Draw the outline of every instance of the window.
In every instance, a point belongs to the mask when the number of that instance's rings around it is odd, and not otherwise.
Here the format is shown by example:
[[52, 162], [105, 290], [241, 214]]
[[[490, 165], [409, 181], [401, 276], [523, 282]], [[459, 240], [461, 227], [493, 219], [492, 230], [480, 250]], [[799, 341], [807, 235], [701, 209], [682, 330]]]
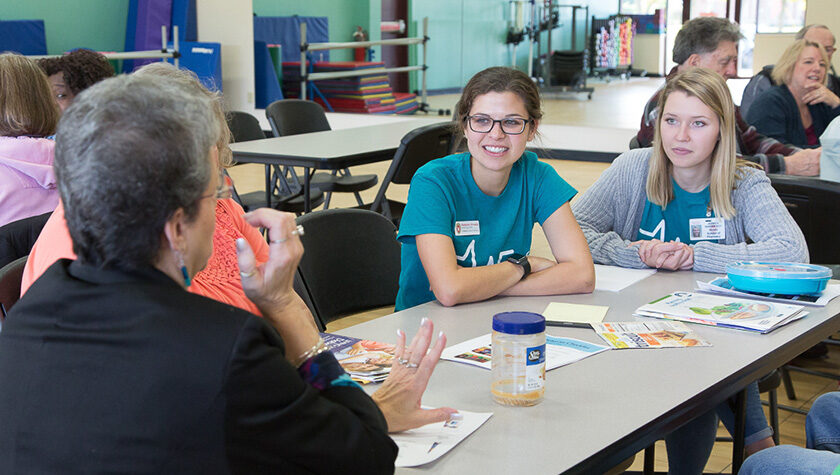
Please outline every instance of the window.
[[758, 0], [757, 15], [757, 33], [795, 33], [803, 27], [805, 22], [806, 0]]

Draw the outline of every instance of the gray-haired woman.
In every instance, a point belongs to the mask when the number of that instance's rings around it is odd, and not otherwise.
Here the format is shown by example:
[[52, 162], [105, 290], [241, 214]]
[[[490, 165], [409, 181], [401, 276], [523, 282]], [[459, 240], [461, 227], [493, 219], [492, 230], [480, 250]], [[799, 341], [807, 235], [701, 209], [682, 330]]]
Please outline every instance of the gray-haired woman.
[[307, 309], [292, 289], [293, 272], [303, 252], [293, 216], [265, 209], [245, 216], [252, 225], [266, 227], [270, 241], [270, 259], [258, 268], [250, 247], [238, 240], [239, 269], [247, 295], [258, 305], [266, 319], [183, 290], [192, 276], [204, 266], [211, 251], [216, 197], [225, 193], [216, 168], [217, 121], [209, 97], [151, 77], [122, 76], [101, 82], [81, 94], [61, 119], [57, 138], [56, 171], [77, 261], [61, 260], [49, 268], [12, 310], [0, 338], [0, 473], [56, 472], [70, 467], [81, 472], [263, 473], [312, 472], [376, 473], [393, 471], [396, 447], [386, 433], [447, 419], [452, 409], [421, 410], [420, 398], [446, 341], [442, 334], [427, 354], [432, 336], [432, 323], [424, 322], [408, 349], [401, 333], [395, 355], [406, 364], [395, 365], [388, 381], [371, 398], [349, 379], [322, 343]]

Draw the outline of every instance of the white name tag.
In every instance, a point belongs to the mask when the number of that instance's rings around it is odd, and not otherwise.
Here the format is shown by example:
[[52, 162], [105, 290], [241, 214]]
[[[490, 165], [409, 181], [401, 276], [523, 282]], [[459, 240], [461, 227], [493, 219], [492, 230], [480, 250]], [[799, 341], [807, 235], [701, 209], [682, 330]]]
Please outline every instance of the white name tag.
[[454, 230], [455, 232], [455, 236], [471, 236], [480, 234], [480, 228], [478, 219], [471, 221], [456, 221]]
[[692, 241], [699, 240], [716, 240], [725, 239], [725, 228], [724, 219], [719, 217], [712, 217], [708, 218], [700, 218], [690, 219], [689, 224], [690, 238]]

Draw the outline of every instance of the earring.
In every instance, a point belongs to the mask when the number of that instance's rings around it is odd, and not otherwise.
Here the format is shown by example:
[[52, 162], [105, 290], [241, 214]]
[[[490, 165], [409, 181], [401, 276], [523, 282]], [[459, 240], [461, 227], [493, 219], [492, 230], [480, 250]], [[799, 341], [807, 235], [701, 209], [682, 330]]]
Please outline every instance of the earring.
[[183, 256], [181, 252], [176, 250], [175, 252], [177, 256], [180, 268], [184, 281], [185, 287], [189, 287], [191, 284], [191, 280], [187, 269], [184, 262]]

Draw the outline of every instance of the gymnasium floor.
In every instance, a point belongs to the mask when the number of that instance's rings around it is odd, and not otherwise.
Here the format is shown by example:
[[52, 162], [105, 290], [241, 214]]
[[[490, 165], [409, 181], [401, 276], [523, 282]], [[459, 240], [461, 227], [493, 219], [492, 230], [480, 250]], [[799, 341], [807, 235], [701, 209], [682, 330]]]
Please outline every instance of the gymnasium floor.
[[[628, 80], [590, 83], [596, 88], [591, 100], [587, 100], [585, 94], [565, 94], [560, 98], [544, 98], [544, 124], [550, 124], [637, 129], [644, 105], [648, 99], [663, 83], [663, 78], [632, 78]], [[815, 398], [822, 393], [839, 389], [836, 381], [796, 373], [792, 375], [798, 398], [795, 402], [788, 400], [780, 387], [778, 402], [807, 410]], [[556, 160], [546, 160], [565, 179], [581, 193], [590, 186], [608, 165], [604, 163]], [[231, 168], [230, 173], [240, 193], [265, 189], [262, 165], [244, 164]], [[780, 410], [780, 433], [782, 444], [805, 445], [805, 416]], [[731, 457], [731, 443], [717, 443], [706, 467], [708, 473], [729, 472]], [[393, 312], [393, 306], [343, 318], [330, 324], [327, 331], [334, 331]], [[824, 360], [796, 362], [806, 367], [840, 373], [840, 347], [830, 346], [829, 356]], [[354, 117], [339, 116], [329, 118], [334, 128], [373, 124], [389, 118], [385, 117]], [[539, 226], [535, 225], [532, 251], [534, 255], [550, 257], [550, 249]], [[431, 108], [453, 109], [459, 95], [428, 96]], [[388, 161], [353, 168], [353, 173], [377, 173], [382, 181], [388, 167]], [[338, 194], [333, 196], [331, 207], [348, 207], [356, 205], [353, 196]], [[657, 470], [667, 471], [664, 443], [659, 441], [656, 452]], [[388, 197], [405, 200], [409, 186], [390, 185]], [[734, 99], [738, 103], [746, 80], [729, 80], [729, 85]], [[372, 201], [377, 191], [375, 187], [362, 193], [363, 200]], [[639, 453], [631, 469], [642, 470], [642, 457]], [[727, 435], [721, 425], [720, 435]]]

